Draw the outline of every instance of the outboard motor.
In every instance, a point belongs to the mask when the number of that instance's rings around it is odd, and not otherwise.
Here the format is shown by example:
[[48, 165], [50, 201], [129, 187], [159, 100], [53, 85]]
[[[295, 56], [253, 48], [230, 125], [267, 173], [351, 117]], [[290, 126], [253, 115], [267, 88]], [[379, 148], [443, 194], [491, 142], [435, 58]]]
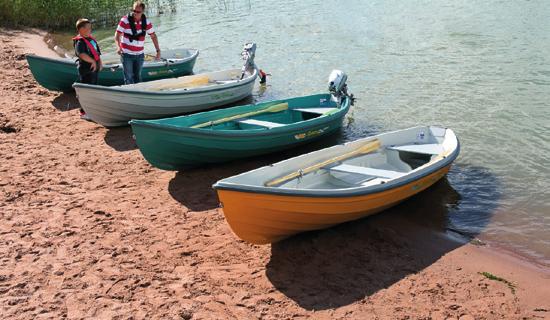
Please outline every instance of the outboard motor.
[[351, 99], [351, 103], [353, 106], [354, 100], [353, 94], [348, 94], [346, 80], [347, 82], [347, 75], [343, 71], [337, 70], [333, 70], [330, 75], [328, 80], [329, 84], [329, 92], [335, 97], [337, 101], [340, 101], [343, 96], [347, 96]]
[[243, 48], [243, 50], [241, 54], [242, 55], [242, 59], [245, 61], [243, 66], [242, 69], [241, 79], [243, 79], [246, 71], [249, 70], [257, 69], [257, 68], [254, 61], [256, 49], [256, 44], [254, 43], [246, 43]]

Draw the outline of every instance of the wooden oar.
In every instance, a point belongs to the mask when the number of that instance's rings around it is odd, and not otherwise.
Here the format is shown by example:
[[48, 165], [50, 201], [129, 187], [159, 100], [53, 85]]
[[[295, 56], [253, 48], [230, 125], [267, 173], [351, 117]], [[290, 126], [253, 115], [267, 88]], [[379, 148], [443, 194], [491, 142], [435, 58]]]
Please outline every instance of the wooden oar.
[[187, 76], [180, 79], [171, 79], [166, 83], [162, 83], [158, 85], [149, 87], [150, 90], [156, 90], [177, 89], [194, 87], [203, 86], [209, 83], [209, 77], [206, 75], [196, 75], [192, 76]]
[[241, 114], [235, 115], [220, 119], [199, 124], [193, 126], [190, 128], [201, 128], [218, 124], [228, 122], [234, 120], [248, 117], [264, 113], [274, 113], [284, 111], [288, 109], [288, 103], [279, 103], [281, 104], [276, 104], [264, 109], [256, 111], [249, 112]]
[[159, 60], [156, 60], [156, 55], [150, 54], [145, 54], [144, 56], [144, 60], [149, 62], [150, 61], [166, 61], [166, 59], [161, 57]]
[[324, 167], [333, 163], [342, 161], [356, 156], [373, 152], [380, 148], [381, 144], [379, 140], [375, 139], [368, 142], [364, 145], [357, 149], [348, 153], [332, 158], [324, 161], [296, 171], [282, 177], [267, 182], [263, 185], [270, 187], [275, 186], [294, 179], [304, 175], [308, 173], [316, 171]]

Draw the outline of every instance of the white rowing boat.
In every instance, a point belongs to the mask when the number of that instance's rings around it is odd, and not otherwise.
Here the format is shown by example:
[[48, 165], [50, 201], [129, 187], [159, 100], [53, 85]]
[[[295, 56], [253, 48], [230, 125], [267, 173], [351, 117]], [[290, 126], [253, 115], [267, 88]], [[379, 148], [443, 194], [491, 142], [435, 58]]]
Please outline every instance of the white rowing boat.
[[92, 120], [106, 127], [125, 126], [132, 119], [153, 119], [169, 117], [203, 110], [232, 103], [243, 99], [251, 94], [258, 74], [257, 68], [254, 62], [256, 44], [246, 44], [242, 54], [245, 61], [243, 68], [204, 73], [190, 76], [146, 82], [135, 84], [108, 87], [77, 83], [73, 85], [76, 91], [81, 106]]

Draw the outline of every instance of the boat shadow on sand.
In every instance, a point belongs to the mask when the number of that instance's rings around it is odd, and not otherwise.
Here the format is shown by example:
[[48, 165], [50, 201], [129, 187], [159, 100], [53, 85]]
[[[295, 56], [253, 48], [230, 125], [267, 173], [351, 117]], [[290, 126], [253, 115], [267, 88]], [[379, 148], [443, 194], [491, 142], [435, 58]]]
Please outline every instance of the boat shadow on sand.
[[456, 165], [446, 177], [430, 188], [404, 202], [377, 215], [340, 225], [329, 229], [301, 234], [272, 245], [271, 258], [266, 268], [266, 275], [275, 287], [303, 308], [310, 310], [321, 310], [344, 306], [361, 300], [396, 283], [407, 276], [419, 272], [433, 263], [445, 254], [461, 246], [474, 237], [487, 225], [496, 208], [500, 193], [499, 181], [485, 168]]
[[176, 173], [169, 183], [168, 189], [171, 196], [177, 201], [192, 211], [201, 211], [210, 210], [219, 207], [219, 201], [216, 192], [212, 189], [212, 185], [219, 180], [228, 177], [251, 170], [306, 153], [311, 152], [331, 146], [338, 143], [342, 140], [341, 133], [336, 133], [318, 141], [301, 146], [272, 154], [260, 156], [214, 165], [210, 165], [197, 168], [180, 171]]
[[58, 110], [64, 112], [73, 110], [78, 109], [80, 108], [80, 104], [76, 96], [76, 92], [70, 92], [68, 93], [62, 93], [60, 94], [51, 101], [52, 105]]
[[[137, 145], [132, 137], [132, 132], [131, 127], [127, 126], [125, 127], [117, 127], [108, 129], [105, 134], [104, 139], [105, 143], [117, 151], [128, 151], [137, 149]], [[64, 112], [81, 108], [75, 92], [70, 92], [68, 93], [62, 93], [52, 100], [52, 105], [58, 110]]]
[[104, 138], [105, 143], [117, 151], [123, 152], [124, 151], [129, 151], [134, 150], [138, 148], [136, 143], [133, 137], [132, 130], [130, 126], [123, 127], [119, 127], [109, 128], [106, 132]]

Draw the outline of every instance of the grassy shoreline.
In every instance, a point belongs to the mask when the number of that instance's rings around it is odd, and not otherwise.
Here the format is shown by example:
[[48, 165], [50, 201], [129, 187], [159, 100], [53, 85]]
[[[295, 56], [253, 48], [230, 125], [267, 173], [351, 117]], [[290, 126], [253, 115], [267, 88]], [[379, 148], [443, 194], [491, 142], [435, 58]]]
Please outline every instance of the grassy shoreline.
[[[17, 29], [34, 28], [48, 32], [43, 41], [60, 56], [73, 55], [73, 49], [72, 38], [76, 33], [74, 25], [77, 20], [82, 17], [90, 19], [94, 25], [94, 36], [100, 41], [112, 37], [114, 33], [114, 28], [121, 17], [129, 12], [134, 0], [99, 0], [95, 1], [79, 0], [53, 0], [49, 1], [37, 0], [14, 0], [10, 1], [0, 1], [0, 27]], [[148, 15], [153, 16], [176, 11], [178, 4], [182, 4], [182, 0], [145, 0]]]
[[[23, 27], [36, 27], [45, 30], [73, 30], [76, 20], [83, 17], [90, 19], [98, 26], [106, 27], [115, 25], [119, 18], [128, 12], [132, 6], [133, 0], [99, 0], [95, 1], [83, 0], [53, 0], [49, 1], [35, 0], [12, 0], [12, 1], [0, 1], [0, 25], [4, 27], [20, 28]], [[145, 1], [148, 13], [155, 14], [160, 14], [165, 11], [175, 11], [177, 6], [178, 0], [151, 0]]]
[[100, 1], [68, 0], [41, 1], [37, 0], [15, 0], [10, 2], [3, 2], [0, 5], [0, 21], [2, 21], [2, 25], [13, 27], [36, 27], [48, 30], [69, 30], [74, 28], [74, 24], [76, 20], [82, 17], [86, 17], [102, 25], [111, 25], [115, 23], [121, 14], [125, 13], [131, 5], [131, 1], [123, 0]]

